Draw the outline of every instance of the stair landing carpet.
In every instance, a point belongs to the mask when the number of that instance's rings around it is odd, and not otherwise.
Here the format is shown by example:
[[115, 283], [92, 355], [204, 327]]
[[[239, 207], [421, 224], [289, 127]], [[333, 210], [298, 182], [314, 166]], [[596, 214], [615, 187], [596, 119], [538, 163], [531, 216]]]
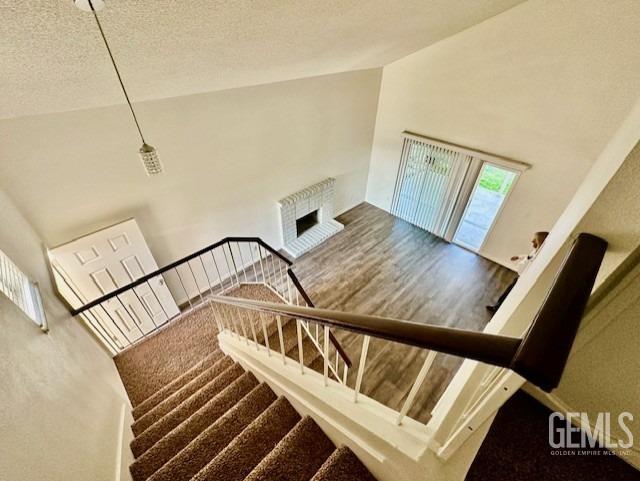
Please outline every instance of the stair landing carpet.
[[[134, 481], [373, 481], [375, 479], [349, 448], [335, 446], [311, 417], [300, 415], [284, 396], [278, 397], [266, 383], [260, 383], [251, 372], [247, 372], [217, 348], [215, 325], [208, 308], [204, 306], [170, 323], [163, 329], [119, 355], [116, 363], [134, 406], [132, 427], [135, 437], [130, 445], [136, 459], [129, 468]], [[275, 300], [260, 286], [241, 286], [240, 292], [247, 297]], [[297, 357], [297, 346], [288, 335], [285, 342], [288, 355]], [[317, 364], [317, 354], [304, 352], [305, 358]], [[274, 336], [272, 328], [267, 335]], [[287, 328], [295, 335], [295, 329]], [[263, 335], [258, 342], [264, 343]]]
[[[147, 338], [115, 356], [114, 360], [128, 395], [134, 407], [196, 365], [211, 355], [217, 347], [217, 329], [211, 312], [205, 306], [169, 322]], [[191, 374], [197, 374], [197, 370]]]
[[[116, 355], [114, 361], [134, 409], [139, 404], [182, 375], [197, 377], [206, 366], [201, 366], [201, 370], [190, 370], [201, 363], [206, 363], [208, 359], [217, 348], [217, 337], [218, 333], [214, 316], [208, 304], [188, 311], [126, 350]], [[283, 302], [267, 286], [247, 284], [237, 287], [226, 295], [263, 300], [271, 302]]]
[[596, 447], [570, 449], [566, 451], [582, 452], [582, 455], [554, 455], [549, 443], [549, 416], [552, 412], [543, 405], [522, 391], [518, 391], [500, 408], [490, 429], [467, 474], [466, 481], [491, 481], [498, 480], [521, 481], [614, 481], [639, 481], [640, 475], [636, 469], [604, 448]]

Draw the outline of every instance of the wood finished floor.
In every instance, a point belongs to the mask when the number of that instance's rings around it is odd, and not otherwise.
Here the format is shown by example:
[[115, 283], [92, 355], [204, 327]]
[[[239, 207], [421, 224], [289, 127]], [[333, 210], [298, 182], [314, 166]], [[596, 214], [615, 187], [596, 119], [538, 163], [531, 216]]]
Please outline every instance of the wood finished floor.
[[[295, 260], [293, 269], [317, 307], [390, 317], [480, 331], [491, 318], [484, 305], [494, 301], [515, 276], [512, 271], [457, 246], [444, 241], [367, 203], [363, 203], [338, 217], [345, 229], [318, 247]], [[371, 339], [362, 388], [363, 393], [390, 407], [399, 410], [426, 356], [427, 351], [383, 340]], [[408, 415], [422, 422], [428, 421], [432, 409], [460, 365], [463, 359], [439, 353]], [[362, 346], [362, 336], [338, 329], [335, 333], [355, 365], [349, 372], [348, 384], [353, 388]]]

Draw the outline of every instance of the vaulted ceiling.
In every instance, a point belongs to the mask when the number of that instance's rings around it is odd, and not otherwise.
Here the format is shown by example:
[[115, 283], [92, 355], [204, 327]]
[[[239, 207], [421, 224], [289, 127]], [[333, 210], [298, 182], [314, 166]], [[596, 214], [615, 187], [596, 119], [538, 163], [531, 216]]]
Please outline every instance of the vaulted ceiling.
[[[134, 101], [162, 98], [382, 66], [506, 10], [523, 0], [183, 0], [107, 0], [107, 8], [98, 14]], [[96, 107], [122, 103], [123, 99], [92, 15], [77, 9], [71, 0], [0, 0], [0, 118], [5, 118]]]

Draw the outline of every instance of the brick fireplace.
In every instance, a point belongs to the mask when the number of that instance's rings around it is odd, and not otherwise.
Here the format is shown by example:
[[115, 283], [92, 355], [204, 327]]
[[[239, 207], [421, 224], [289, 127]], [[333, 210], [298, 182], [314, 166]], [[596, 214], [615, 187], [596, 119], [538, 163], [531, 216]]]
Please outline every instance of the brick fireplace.
[[334, 197], [335, 179], [330, 178], [290, 195], [279, 201], [281, 213], [281, 222], [284, 250], [292, 257], [297, 257], [318, 245], [344, 228], [344, 226], [333, 219], [334, 211], [333, 207]]

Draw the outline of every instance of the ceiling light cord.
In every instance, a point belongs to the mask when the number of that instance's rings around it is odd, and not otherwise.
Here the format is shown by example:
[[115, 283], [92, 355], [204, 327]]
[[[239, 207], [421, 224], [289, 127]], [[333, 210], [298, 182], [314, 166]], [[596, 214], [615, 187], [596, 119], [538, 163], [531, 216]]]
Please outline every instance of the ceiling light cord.
[[89, 5], [96, 21], [98, 27], [104, 43], [116, 73], [119, 82], [129, 108], [140, 136], [143, 144], [146, 144], [145, 140], [136, 115], [130, 100], [116, 63], [106, 38], [98, 17], [97, 13], [94, 8], [92, 1], [88, 0]]

